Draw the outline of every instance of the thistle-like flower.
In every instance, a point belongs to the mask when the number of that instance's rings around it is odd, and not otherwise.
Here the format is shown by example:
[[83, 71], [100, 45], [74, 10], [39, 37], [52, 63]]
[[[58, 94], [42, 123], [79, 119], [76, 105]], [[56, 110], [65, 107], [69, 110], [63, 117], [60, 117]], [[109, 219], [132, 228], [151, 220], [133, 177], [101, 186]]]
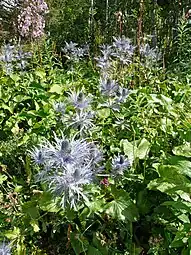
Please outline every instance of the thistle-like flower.
[[44, 152], [42, 148], [35, 148], [37, 147], [33, 148], [30, 152], [31, 157], [34, 161], [34, 163], [38, 165], [42, 165], [45, 161], [45, 157]]
[[45, 159], [44, 162], [47, 168], [59, 168], [64, 166], [68, 164], [75, 164], [77, 161], [79, 164], [86, 163], [84, 162], [89, 159], [87, 157], [89, 152], [89, 147], [88, 143], [84, 140], [73, 140], [75, 139], [70, 140], [66, 139], [62, 134], [62, 138], [58, 138], [55, 134], [54, 142], [52, 143], [46, 140], [42, 143], [40, 151]]
[[143, 57], [144, 57], [149, 60], [155, 61], [159, 61], [161, 57], [161, 55], [157, 48], [151, 48], [149, 44], [146, 44], [142, 46], [141, 45], [140, 52], [142, 56]]
[[97, 67], [99, 67], [100, 68], [102, 73], [107, 73], [112, 65], [111, 59], [111, 55], [113, 51], [112, 48], [112, 46], [105, 45], [101, 46], [101, 56], [94, 59], [97, 61]]
[[86, 97], [85, 96], [83, 93], [83, 92], [78, 91], [76, 92], [70, 92], [69, 94], [69, 98], [70, 102], [74, 105], [75, 108], [80, 109], [84, 109], [88, 107], [90, 102], [91, 102], [91, 99]]
[[131, 40], [129, 38], [125, 38], [123, 35], [122, 38], [118, 38], [114, 37], [114, 41], [113, 45], [115, 49], [116, 48], [119, 52], [124, 52], [122, 53], [126, 52], [130, 55], [133, 55], [135, 47], [135, 45], [134, 47], [131, 43]]
[[9, 74], [13, 72], [14, 68], [19, 68], [22, 72], [25, 68], [27, 63], [27, 59], [31, 57], [32, 54], [29, 52], [24, 52], [22, 49], [22, 45], [18, 44], [19, 45], [15, 45], [7, 44], [2, 47], [2, 54], [0, 57], [0, 61], [2, 61], [3, 65], [4, 68], [7, 74]]
[[132, 61], [133, 53], [134, 55], [135, 46], [132, 45], [130, 39], [128, 38], [123, 37], [121, 38], [115, 38], [114, 36], [114, 41], [113, 45], [115, 49], [115, 51], [116, 52], [112, 53], [112, 56], [117, 58], [122, 64], [130, 64]]
[[106, 78], [101, 78], [100, 81], [100, 89], [102, 94], [108, 96], [114, 96], [119, 87], [116, 81], [114, 80], [113, 80]]
[[124, 171], [124, 170], [128, 169], [131, 165], [130, 161], [122, 155], [117, 155], [119, 156], [115, 156], [112, 161], [112, 175], [115, 176], [119, 175], [123, 175]]
[[[32, 150], [31, 155], [36, 163], [43, 163], [44, 169], [40, 171], [37, 177], [39, 182], [40, 181], [47, 184], [50, 191], [61, 198], [61, 205], [64, 206], [67, 204], [76, 209], [76, 204], [79, 200], [83, 199], [87, 199], [86, 195], [83, 190], [84, 185], [92, 183], [98, 170], [95, 163], [96, 159], [95, 150], [93, 144], [81, 139], [82, 140], [69, 139], [65, 138], [62, 133], [62, 138], [58, 138], [55, 134], [55, 141], [52, 143], [46, 140], [40, 145], [40, 149], [37, 148]], [[41, 160], [43, 156], [43, 162]]]
[[71, 60], [78, 61], [82, 58], [88, 54], [88, 49], [89, 49], [87, 45], [86, 45], [82, 48], [78, 47], [77, 48], [78, 44], [72, 42], [68, 43], [66, 41], [65, 45], [66, 44], [64, 48], [62, 48], [62, 52], [64, 52], [67, 57]]
[[58, 196], [63, 196], [61, 202], [61, 204], [64, 208], [68, 202], [69, 203], [71, 207], [76, 208], [76, 202], [80, 200], [80, 199], [84, 199], [88, 200], [82, 189], [83, 185], [89, 184], [93, 182], [95, 175], [91, 168], [91, 164], [84, 165], [78, 164], [80, 165], [71, 165], [69, 164], [64, 167], [63, 172], [58, 175], [54, 175], [49, 178], [49, 184], [50, 190], [56, 194]]
[[72, 117], [67, 120], [69, 126], [71, 126], [79, 130], [81, 134], [84, 131], [89, 129], [94, 126], [93, 122], [93, 118], [95, 114], [94, 113], [93, 111], [85, 111], [81, 110], [83, 111], [76, 112]]
[[0, 255], [11, 255], [11, 250], [9, 246], [10, 245], [8, 245], [3, 242], [0, 246]]
[[14, 45], [6, 44], [2, 47], [2, 55], [0, 57], [0, 61], [7, 63], [13, 62], [15, 59], [15, 55], [14, 53], [15, 47]]
[[130, 92], [127, 88], [119, 87], [117, 93], [116, 92], [117, 97], [118, 97], [116, 101], [118, 102], [116, 103], [123, 103], [127, 98], [130, 93]]
[[63, 116], [65, 113], [65, 104], [62, 102], [57, 102], [59, 103], [54, 103], [53, 106], [54, 110], [57, 112], [62, 114]]

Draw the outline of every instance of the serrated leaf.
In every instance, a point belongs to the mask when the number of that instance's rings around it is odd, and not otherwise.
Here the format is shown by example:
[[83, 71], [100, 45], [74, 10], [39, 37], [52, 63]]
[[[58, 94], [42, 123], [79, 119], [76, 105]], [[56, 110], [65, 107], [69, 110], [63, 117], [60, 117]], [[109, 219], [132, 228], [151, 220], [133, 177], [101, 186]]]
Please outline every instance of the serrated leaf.
[[40, 209], [44, 211], [55, 213], [59, 211], [60, 210], [57, 205], [56, 201], [54, 201], [51, 194], [46, 192], [42, 192], [44, 193], [42, 194], [38, 201]]
[[112, 194], [114, 199], [110, 202], [106, 204], [105, 208], [105, 212], [111, 216], [113, 218], [119, 220], [123, 220], [121, 221], [127, 220], [132, 222], [137, 220], [138, 216], [138, 212], [136, 207], [129, 196], [129, 194], [123, 190], [117, 190], [114, 186], [110, 189], [112, 190]]
[[4, 236], [11, 240], [16, 239], [18, 236], [19, 238], [20, 233], [20, 229], [16, 227], [13, 228], [15, 229], [6, 231], [4, 235], [6, 235]]

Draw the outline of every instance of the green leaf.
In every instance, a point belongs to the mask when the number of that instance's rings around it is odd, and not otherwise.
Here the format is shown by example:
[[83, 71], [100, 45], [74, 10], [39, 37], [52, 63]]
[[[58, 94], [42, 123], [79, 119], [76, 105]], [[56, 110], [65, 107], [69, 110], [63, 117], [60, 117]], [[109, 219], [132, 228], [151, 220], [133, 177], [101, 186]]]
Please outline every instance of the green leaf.
[[150, 142], [144, 138], [143, 139], [136, 141], [130, 142], [127, 140], [123, 140], [121, 141], [121, 145], [123, 148], [125, 155], [127, 155], [130, 161], [132, 161], [137, 158], [139, 159], [143, 159], [148, 155], [150, 148]]
[[40, 215], [39, 212], [36, 202], [37, 201], [27, 201], [29, 202], [25, 202], [22, 206], [22, 211], [30, 217], [32, 218], [30, 219], [35, 219], [39, 218]]
[[188, 239], [189, 235], [188, 237], [188, 232], [190, 232], [191, 226], [191, 224], [186, 223], [182, 226], [181, 226], [176, 235], [174, 239], [171, 244], [171, 248], [172, 247], [176, 248], [185, 246], [186, 242], [187, 244]]
[[43, 194], [39, 197], [38, 202], [39, 206], [41, 210], [54, 213], [55, 211], [55, 213], [59, 211], [60, 210], [57, 205], [57, 201], [53, 200], [52, 196], [51, 194], [47, 192], [43, 192]]
[[39, 232], [40, 230], [38, 223], [39, 222], [35, 220], [31, 220], [33, 221], [30, 221], [30, 223], [33, 228], [34, 232]]
[[191, 145], [190, 143], [186, 143], [186, 144], [178, 146], [173, 149], [173, 153], [178, 156], [191, 157]]
[[88, 249], [88, 255], [103, 255], [98, 249], [92, 246], [89, 246]]
[[3, 174], [0, 174], [0, 185], [4, 183], [3, 182], [7, 180], [7, 176]]
[[20, 76], [15, 74], [10, 74], [11, 79], [15, 82], [16, 82], [20, 80]]
[[148, 155], [150, 148], [150, 142], [144, 138], [140, 141], [140, 142], [137, 149], [136, 153], [136, 157], [140, 158], [138, 159], [143, 159]]
[[86, 238], [81, 235], [82, 234], [72, 232], [71, 234], [70, 232], [70, 239], [72, 246], [73, 249], [76, 255], [78, 255], [83, 252], [83, 253], [87, 253], [86, 252], [88, 248], [89, 244]]
[[135, 143], [133, 144], [127, 140], [122, 140], [121, 143], [120, 143], [123, 148], [125, 155], [129, 157], [128, 158], [132, 163], [133, 159], [134, 161], [135, 155], [137, 148]]
[[57, 85], [53, 85], [50, 89], [49, 92], [52, 93], [62, 94], [62, 87], [56, 84]]
[[20, 236], [20, 229], [16, 227], [15, 226], [13, 230], [10, 230], [6, 231], [4, 235], [6, 235], [4, 236], [11, 240], [15, 239]]
[[110, 115], [110, 109], [109, 108], [105, 108], [103, 109], [99, 109], [97, 112], [98, 116], [103, 119], [105, 119], [109, 117]]
[[163, 203], [162, 204], [162, 205], [169, 206], [174, 208], [178, 210], [184, 210], [190, 213], [191, 211], [191, 204], [190, 207], [185, 203], [180, 201], [167, 201]]
[[37, 70], [36, 69], [35, 74], [42, 79], [44, 79], [46, 76], [46, 72], [43, 70], [39, 70], [41, 69]]
[[119, 220], [123, 220], [121, 221], [127, 220], [132, 222], [137, 220], [138, 216], [138, 212], [136, 207], [129, 196], [129, 194], [123, 190], [117, 190], [113, 185], [111, 189], [112, 190], [113, 200], [105, 205], [105, 213], [109, 214], [112, 218]]
[[191, 161], [188, 160], [183, 157], [179, 156], [172, 156], [167, 159], [167, 162], [168, 164], [176, 167], [179, 173], [186, 175], [191, 178]]
[[161, 177], [163, 177], [164, 181], [165, 181], [179, 185], [183, 184], [184, 183], [189, 183], [189, 181], [185, 176], [180, 173], [178, 172], [180, 172], [178, 166], [174, 165], [161, 165], [160, 167], [159, 165], [158, 171]]

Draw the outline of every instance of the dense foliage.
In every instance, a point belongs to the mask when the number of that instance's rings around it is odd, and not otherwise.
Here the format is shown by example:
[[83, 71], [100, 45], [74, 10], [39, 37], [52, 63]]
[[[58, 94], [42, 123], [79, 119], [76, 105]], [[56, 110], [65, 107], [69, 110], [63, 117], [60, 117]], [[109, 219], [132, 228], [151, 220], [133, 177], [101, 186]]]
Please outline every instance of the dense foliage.
[[[9, 6], [6, 1], [0, 1], [2, 17], [2, 30], [0, 58], [0, 242], [0, 255], [23, 255], [27, 254], [40, 255], [63, 254], [113, 255], [118, 254], [189, 255], [191, 251], [191, 103], [190, 17], [191, 11], [187, 10], [187, 2], [165, 1], [119, 1], [104, 2], [100, 1], [47, 1], [32, 0], [22, 1], [12, 1]], [[45, 28], [45, 17], [47, 21]]]

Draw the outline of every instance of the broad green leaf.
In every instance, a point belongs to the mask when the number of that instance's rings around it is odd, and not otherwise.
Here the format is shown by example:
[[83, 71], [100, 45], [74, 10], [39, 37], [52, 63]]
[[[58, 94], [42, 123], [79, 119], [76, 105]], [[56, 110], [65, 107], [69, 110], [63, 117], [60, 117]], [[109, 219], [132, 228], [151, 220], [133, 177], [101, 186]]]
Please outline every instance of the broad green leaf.
[[186, 144], [178, 146], [173, 149], [173, 153], [178, 156], [191, 157], [191, 145], [190, 143], [186, 143]]
[[136, 157], [140, 158], [138, 159], [143, 159], [148, 155], [150, 148], [150, 142], [144, 138], [140, 141], [140, 142], [136, 151]]
[[181, 226], [176, 235], [174, 239], [171, 244], [171, 247], [175, 247], [174, 248], [185, 246], [186, 242], [187, 244], [188, 238], [188, 234], [186, 233], [190, 232], [191, 226], [191, 224], [186, 223], [182, 226]]
[[183, 157], [179, 156], [172, 156], [167, 159], [168, 164], [176, 167], [177, 168], [179, 173], [182, 174], [186, 175], [191, 178], [191, 161], [188, 160]]
[[172, 183], [169, 183], [161, 178], [160, 178], [150, 181], [148, 185], [147, 186], [148, 189], [153, 190], [158, 190], [162, 192], [168, 192], [168, 190], [174, 188], [176, 185]]
[[39, 222], [35, 220], [31, 220], [33, 221], [30, 221], [30, 223], [33, 228], [34, 232], [39, 232], [40, 230], [38, 223]]
[[15, 74], [10, 74], [11, 79], [15, 82], [16, 82], [20, 80], [20, 76]]
[[89, 246], [88, 249], [88, 253], [86, 254], [91, 255], [103, 255], [98, 249], [92, 246]]
[[39, 215], [39, 210], [37, 206], [36, 201], [27, 201], [29, 202], [25, 202], [22, 206], [22, 211], [27, 214], [27, 215], [31, 217], [31, 219], [35, 219], [39, 218], [40, 214]]
[[93, 213], [102, 213], [104, 208], [105, 202], [105, 198], [104, 200], [103, 196], [97, 196], [93, 198], [93, 201], [85, 201], [86, 206], [89, 208], [89, 215]]
[[57, 212], [61, 209], [59, 208], [58, 207], [56, 202], [58, 201], [53, 200], [52, 195], [50, 193], [44, 192], [43, 193], [40, 197], [39, 196], [38, 202], [40, 209], [44, 211], [51, 212], [53, 213], [54, 212], [56, 213]]
[[103, 119], [108, 118], [110, 115], [110, 109], [109, 108], [105, 108], [103, 109], [99, 109], [97, 112], [98, 116]]
[[159, 165], [158, 171], [160, 175], [164, 180], [165, 181], [179, 185], [189, 183], [189, 181], [185, 176], [180, 173], [178, 172], [180, 172], [178, 166], [174, 165], [161, 165], [160, 167]]
[[37, 70], [36, 69], [35, 74], [42, 79], [44, 79], [46, 76], [46, 72], [43, 70], [39, 70], [41, 69]]
[[136, 156], [136, 152], [137, 148], [135, 142], [134, 145], [130, 142], [127, 140], [122, 140], [121, 143], [120, 143], [123, 148], [125, 155], [128, 156], [129, 159], [132, 163], [133, 161]]
[[191, 212], [191, 204], [190, 207], [183, 202], [179, 201], [165, 201], [167, 202], [162, 203], [162, 205], [169, 206], [170, 206], [176, 209], [180, 210], [184, 210], [190, 212]]
[[54, 85], [50, 88], [49, 92], [52, 93], [62, 94], [62, 87], [56, 84]]
[[111, 189], [112, 190], [113, 200], [105, 205], [105, 212], [111, 216], [113, 218], [119, 220], [123, 220], [121, 221], [127, 220], [132, 222], [137, 220], [138, 216], [138, 212], [136, 207], [129, 196], [129, 194], [123, 190], [117, 190], [113, 185]]
[[144, 159], [147, 155], [149, 153], [150, 147], [150, 142], [144, 138], [143, 139], [131, 142], [130, 142], [127, 140], [123, 140], [121, 141], [121, 145], [123, 148], [125, 155], [127, 155], [129, 159], [131, 162], [135, 159], [137, 158], [140, 159]]

